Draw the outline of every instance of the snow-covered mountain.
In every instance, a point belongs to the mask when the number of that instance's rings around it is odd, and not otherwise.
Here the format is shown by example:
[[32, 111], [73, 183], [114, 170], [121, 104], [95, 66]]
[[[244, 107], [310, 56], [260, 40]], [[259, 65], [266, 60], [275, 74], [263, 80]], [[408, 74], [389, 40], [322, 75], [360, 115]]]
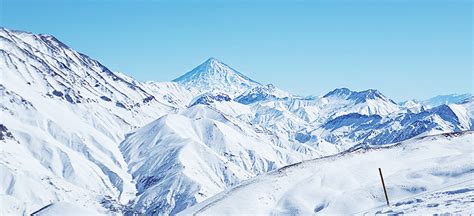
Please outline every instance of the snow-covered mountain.
[[118, 145], [124, 138], [125, 133], [151, 121], [166, 113], [175, 112], [179, 106], [161, 99], [162, 93], [154, 91], [143, 84], [121, 74], [112, 72], [98, 62], [72, 49], [51, 36], [34, 34], [0, 28], [0, 97], [1, 123], [12, 137], [2, 140], [0, 165], [1, 173], [0, 195], [4, 202], [16, 204], [3, 209], [8, 214], [25, 212], [29, 213], [53, 202], [68, 201], [105, 210], [101, 202], [108, 202], [118, 206], [125, 205], [134, 198], [136, 189]]
[[174, 214], [196, 203], [204, 200], [246, 179], [275, 169], [283, 166], [319, 156], [317, 149], [302, 145], [295, 145], [284, 140], [268, 131], [262, 131], [250, 124], [242, 122], [232, 117], [204, 105], [196, 105], [178, 114], [168, 114], [128, 136], [121, 146], [125, 159], [130, 165], [130, 171], [137, 183], [138, 195], [135, 208], [139, 212], [150, 214], [157, 212], [164, 214]]
[[[332, 215], [399, 214], [408, 213], [418, 215], [438, 213], [472, 214], [474, 189], [473, 185], [474, 167], [472, 160], [474, 134], [470, 132], [431, 136], [382, 147], [353, 148], [340, 154], [308, 161], [288, 166], [243, 182], [229, 190], [213, 197], [182, 212], [182, 215], [309, 215], [315, 214]], [[386, 207], [384, 194], [380, 181], [378, 168], [382, 169], [389, 198], [392, 203], [391, 207]]]
[[417, 112], [422, 109], [427, 109], [443, 105], [458, 104], [463, 103], [470, 100], [473, 96], [469, 93], [465, 94], [456, 94], [440, 95], [424, 100], [418, 101], [420, 100], [410, 100], [400, 103], [400, 105], [408, 110], [412, 111]]
[[250, 104], [264, 101], [280, 99], [287, 99], [293, 96], [288, 93], [275, 87], [274, 85], [270, 84], [263, 86], [258, 86], [248, 90], [242, 94], [238, 96], [235, 100], [236, 101], [243, 104]]
[[397, 142], [424, 135], [470, 130], [474, 129], [474, 101], [471, 96], [462, 100], [448, 101], [439, 106], [398, 104], [376, 90], [354, 91], [344, 88], [336, 89], [322, 96], [303, 97], [288, 93], [270, 84], [264, 85], [252, 80], [214, 58], [209, 59], [191, 71], [170, 82], [138, 81], [122, 73], [112, 71], [98, 61], [76, 51], [52, 36], [0, 28], [0, 189], [1, 215], [14, 215], [29, 214], [42, 208], [43, 214], [84, 207], [89, 211], [107, 214], [122, 214], [145, 213], [149, 215], [175, 214], [190, 206], [199, 203], [248, 179], [288, 165], [345, 151], [356, 145], [375, 146]]
[[234, 97], [239, 95], [251, 88], [261, 86], [258, 82], [254, 81], [223, 63], [216, 59], [211, 57], [203, 63], [192, 70], [174, 80], [173, 81], [181, 84], [192, 91], [196, 91], [201, 93], [211, 91], [218, 91]]
[[455, 104], [461, 103], [472, 97], [472, 94], [451, 94], [447, 95], [439, 95], [426, 100], [421, 101], [420, 103], [428, 107], [434, 107], [442, 105]]
[[363, 91], [358, 92], [352, 91], [346, 88], [340, 88], [332, 91], [323, 96], [324, 99], [326, 99], [328, 104], [336, 104], [344, 106], [348, 108], [343, 110], [346, 113], [357, 113], [367, 115], [387, 115], [399, 111], [400, 108], [398, 106], [395, 102], [387, 97], [377, 90], [371, 89]]
[[355, 113], [340, 116], [325, 123], [322, 127], [315, 131], [322, 133], [326, 140], [332, 143], [337, 143], [342, 144], [346, 143], [379, 144], [387, 144], [402, 141], [417, 136], [440, 133], [447, 131], [465, 131], [471, 129], [473, 124], [460, 120], [461, 115], [458, 116], [448, 105], [443, 105], [428, 110], [417, 113], [402, 113], [389, 117], [384, 117], [377, 115], [363, 115]]

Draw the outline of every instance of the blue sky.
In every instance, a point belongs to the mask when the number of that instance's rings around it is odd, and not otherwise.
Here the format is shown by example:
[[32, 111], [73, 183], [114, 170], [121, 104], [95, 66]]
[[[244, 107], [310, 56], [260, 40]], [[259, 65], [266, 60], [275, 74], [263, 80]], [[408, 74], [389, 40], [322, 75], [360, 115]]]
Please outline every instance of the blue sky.
[[412, 98], [422, 99], [441, 94], [473, 92], [472, 43], [472, 2], [457, 0], [436, 1], [422, 0], [379, 0], [351, 1], [347, 0], [301, 1], [268, 0], [252, 1], [114, 1], [108, 0], [88, 1], [23, 1], [0, 0], [0, 25], [12, 29], [51, 34], [77, 50], [98, 60], [111, 69], [123, 72], [141, 80], [169, 81], [190, 70], [211, 56], [215, 57], [257, 81], [264, 83], [271, 83], [290, 92], [303, 95], [320, 95], [338, 87], [346, 87], [356, 90], [372, 88], [378, 89], [388, 96], [399, 101]]

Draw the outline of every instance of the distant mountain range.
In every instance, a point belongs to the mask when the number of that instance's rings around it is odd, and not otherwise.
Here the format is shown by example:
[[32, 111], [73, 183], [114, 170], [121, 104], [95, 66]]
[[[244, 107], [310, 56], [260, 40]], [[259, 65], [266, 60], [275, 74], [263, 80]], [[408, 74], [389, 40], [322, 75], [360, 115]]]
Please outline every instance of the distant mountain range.
[[264, 85], [249, 78], [214, 58], [210, 58], [196, 68], [171, 82], [141, 82], [121, 73], [111, 71], [99, 62], [74, 50], [52, 36], [0, 28], [0, 187], [1, 215], [28, 214], [49, 205], [67, 207], [72, 204], [102, 213], [162, 215], [175, 214], [233, 187], [243, 181], [288, 165], [345, 151], [357, 145], [370, 147], [399, 142], [416, 137], [451, 132], [474, 130], [474, 100], [471, 94], [438, 96], [428, 100], [397, 103], [373, 89], [358, 92], [345, 88], [336, 89], [322, 96], [305, 97], [291, 94], [270, 84]]

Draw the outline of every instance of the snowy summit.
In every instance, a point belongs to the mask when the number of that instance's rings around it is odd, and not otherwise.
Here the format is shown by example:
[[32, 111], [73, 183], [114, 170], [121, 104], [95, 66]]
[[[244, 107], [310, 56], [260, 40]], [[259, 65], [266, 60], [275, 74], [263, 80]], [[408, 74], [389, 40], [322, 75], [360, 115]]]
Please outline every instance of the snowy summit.
[[172, 81], [182, 84], [188, 88], [202, 92], [207, 91], [219, 91], [235, 97], [249, 89], [258, 86], [262, 86], [258, 82], [254, 81], [215, 58], [211, 57], [203, 63], [192, 70]]

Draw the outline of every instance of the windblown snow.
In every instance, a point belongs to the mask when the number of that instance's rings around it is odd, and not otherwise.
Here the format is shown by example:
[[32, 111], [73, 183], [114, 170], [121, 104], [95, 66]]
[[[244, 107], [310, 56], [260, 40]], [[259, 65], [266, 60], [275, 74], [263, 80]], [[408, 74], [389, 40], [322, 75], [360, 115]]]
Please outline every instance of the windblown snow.
[[[122, 73], [112, 71], [98, 61], [76, 51], [52, 36], [0, 28], [0, 215], [28, 215], [34, 212], [40, 215], [80, 212], [86, 214], [127, 215], [134, 214], [157, 215], [174, 215], [194, 205], [198, 208], [219, 198], [222, 194], [231, 193], [245, 184], [274, 176], [279, 168], [305, 161], [345, 152], [356, 146], [364, 146], [364, 154], [353, 152], [301, 164], [315, 169], [299, 175], [288, 174], [289, 179], [305, 181], [314, 178], [319, 181], [306, 192], [295, 186], [295, 192], [288, 188], [287, 194], [278, 194], [279, 204], [270, 199], [270, 185], [257, 192], [265, 198], [246, 207], [258, 205], [252, 213], [277, 214], [296, 209], [302, 213], [320, 212], [337, 213], [340, 206], [345, 214], [363, 207], [350, 207], [348, 203], [360, 198], [366, 205], [379, 204], [380, 199], [375, 183], [354, 177], [345, 179], [335, 175], [351, 169], [361, 169], [360, 175], [369, 174], [377, 162], [395, 166], [394, 171], [385, 166], [386, 173], [399, 181], [390, 188], [395, 199], [420, 192], [404, 191], [397, 184], [411, 184], [410, 179], [422, 185], [431, 180], [434, 184], [422, 186], [428, 192], [437, 184], [445, 184], [465, 179], [472, 173], [467, 162], [472, 135], [468, 134], [455, 138], [433, 137], [386, 149], [385, 146], [423, 136], [474, 130], [474, 101], [471, 94], [440, 96], [428, 100], [397, 103], [375, 89], [356, 91], [341, 87], [321, 96], [300, 96], [289, 93], [270, 84], [265, 85], [251, 79], [215, 58], [211, 58], [187, 73], [171, 82], [138, 81]], [[424, 195], [423, 200], [452, 197], [462, 203], [472, 195], [467, 187], [455, 193], [451, 189]], [[220, 210], [229, 199], [241, 204], [251, 201], [230, 196], [216, 203], [208, 212], [227, 213]], [[412, 202], [390, 209], [379, 208], [376, 212], [409, 212], [410, 206], [421, 206], [425, 203]], [[364, 185], [375, 197], [357, 197], [353, 190]], [[319, 186], [328, 181], [339, 189], [339, 195], [332, 194], [329, 188], [319, 191]], [[294, 203], [298, 196], [313, 198], [316, 194], [322, 194], [317, 201]], [[442, 170], [449, 173], [465, 172], [457, 176], [431, 174], [428, 169]], [[417, 207], [420, 211], [435, 212], [441, 204], [441, 200], [436, 208]], [[233, 204], [227, 212], [234, 214], [233, 210], [246, 209]], [[406, 177], [417, 172], [425, 173], [418, 177]], [[295, 182], [289, 181], [281, 186], [290, 187]], [[457, 212], [458, 207], [450, 207], [448, 212]], [[412, 152], [424, 153], [418, 159]], [[444, 144], [456, 141], [449, 149]], [[348, 194], [347, 198], [341, 198], [340, 194]], [[419, 163], [420, 167], [408, 166]], [[360, 158], [350, 162], [351, 157]]]

